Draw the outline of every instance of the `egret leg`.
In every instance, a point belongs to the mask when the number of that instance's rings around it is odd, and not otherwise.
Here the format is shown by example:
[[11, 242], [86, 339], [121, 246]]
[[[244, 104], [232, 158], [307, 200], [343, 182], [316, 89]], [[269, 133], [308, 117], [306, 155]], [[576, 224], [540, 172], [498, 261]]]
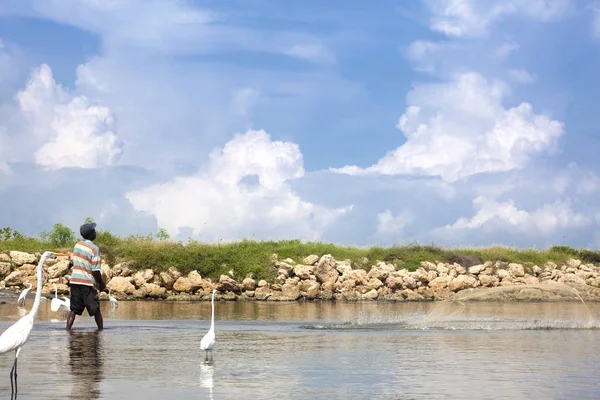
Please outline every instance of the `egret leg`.
[[[17, 382], [17, 363], [18, 359], [16, 356], [10, 373], [11, 385], [11, 393], [17, 393], [18, 389]], [[13, 384], [13, 376], [14, 378], [14, 387]]]

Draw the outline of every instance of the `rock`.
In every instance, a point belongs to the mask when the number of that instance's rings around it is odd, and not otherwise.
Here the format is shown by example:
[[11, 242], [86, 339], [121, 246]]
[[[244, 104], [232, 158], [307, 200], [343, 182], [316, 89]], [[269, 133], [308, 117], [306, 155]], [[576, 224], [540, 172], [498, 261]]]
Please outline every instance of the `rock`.
[[109, 284], [110, 284], [112, 288], [112, 292], [117, 292], [125, 294], [133, 294], [135, 288], [134, 286], [127, 277], [123, 277], [119, 276], [120, 277], [114, 277], [110, 280]]
[[256, 283], [254, 279], [250, 278], [246, 278], [242, 281], [241, 290], [244, 291], [254, 291], [256, 287]]
[[457, 267], [456, 265], [456, 270], [459, 275], [462, 275], [467, 273], [466, 269], [463, 267], [459, 265]]
[[257, 286], [260, 287], [267, 287], [268, 285], [267, 281], [265, 280], [261, 280], [259, 281]]
[[383, 286], [384, 286], [383, 282], [380, 280], [376, 278], [372, 278], [368, 281], [367, 286], [368, 288], [376, 290]]
[[265, 285], [266, 286], [260, 286], [260, 282], [259, 281], [259, 286], [254, 292], [254, 297], [258, 300], [265, 300], [269, 298], [272, 294], [271, 290]]
[[66, 260], [62, 260], [64, 261], [60, 261], [53, 265], [48, 268], [48, 277], [52, 279], [61, 277], [69, 272], [70, 266], [70, 262]]
[[166, 272], [161, 272], [159, 275], [162, 281], [163, 286], [168, 290], [172, 290], [175, 282], [175, 280], [172, 275]]
[[20, 270], [24, 272], [27, 275], [35, 275], [36, 273], [36, 265], [30, 264], [23, 264], [20, 268]]
[[509, 267], [509, 271], [512, 276], [515, 277], [523, 277], [525, 274], [523, 266], [521, 264], [511, 263], [510, 263], [508, 267]]
[[281, 276], [285, 277], [283, 278], [287, 278], [291, 275], [289, 275], [289, 271], [286, 269], [279, 269], [278, 271], [278, 275]]
[[480, 274], [484, 269], [485, 271], [486, 266], [482, 264], [478, 265], [475, 265], [468, 268], [468, 273], [471, 274], [476, 275]]
[[436, 267], [436, 271], [441, 275], [442, 274], [448, 274], [449, 270], [446, 266], [442, 264], [443, 265], [439, 265]]
[[185, 277], [179, 277], [175, 282], [172, 289], [178, 292], [192, 293], [199, 289], [202, 286], [197, 282], [193, 282], [192, 279]]
[[510, 274], [507, 270], [503, 269], [498, 269], [500, 270], [497, 270], [496, 274], [499, 279], [503, 279], [509, 276], [510, 276]]
[[239, 286], [235, 280], [226, 275], [221, 275], [217, 286], [217, 290], [223, 292], [228, 291], [236, 293], [240, 293], [240, 289]]
[[303, 264], [310, 266], [314, 265], [319, 261], [319, 257], [316, 255], [310, 255], [303, 259]]
[[429, 278], [428, 273], [425, 269], [421, 268], [418, 268], [418, 269], [410, 274], [417, 282], [422, 282], [420, 283], [426, 284], [429, 282]]
[[150, 283], [146, 283], [142, 285], [142, 289], [145, 291], [147, 296], [153, 298], [166, 298], [167, 295], [166, 288], [158, 286], [158, 285]]
[[290, 264], [294, 264], [295, 262], [294, 260], [290, 258], [287, 258], [283, 261], [286, 263]]
[[411, 290], [406, 289], [404, 290], [403, 290], [399, 293], [403, 298], [404, 299], [408, 301], [419, 301], [424, 300], [424, 297], [420, 294]]
[[301, 279], [309, 279], [315, 268], [316, 267], [312, 266], [299, 264], [294, 267], [294, 274], [300, 278]]
[[0, 253], [0, 262], [12, 262], [11, 257], [8, 255], [4, 253]]
[[368, 278], [371, 279], [375, 278], [383, 282], [387, 279], [390, 274], [395, 271], [395, 267], [392, 265], [388, 265], [382, 262], [381, 262], [371, 268], [371, 269], [367, 275]]
[[298, 300], [301, 296], [299, 287], [297, 285], [289, 284], [284, 284], [281, 289], [281, 295], [279, 296], [281, 300], [286, 301], [293, 301]]
[[579, 260], [573, 259], [569, 259], [565, 261], [566, 265], [573, 268], [577, 268], [581, 266], [581, 261]]
[[320, 290], [320, 286], [319, 284], [315, 282], [305, 291], [306, 295], [306, 299], [310, 300], [314, 300], [315, 299], [319, 296]]
[[439, 289], [441, 289], [446, 288], [450, 280], [450, 278], [446, 276], [447, 277], [438, 277], [429, 282], [428, 286], [434, 290], [435, 292]]
[[342, 276], [342, 277], [344, 281], [348, 279], [354, 280], [358, 285], [362, 285], [366, 283], [368, 279], [367, 278], [367, 273], [365, 270], [361, 269], [355, 269], [357, 270], [352, 270], [346, 274]]
[[335, 282], [339, 275], [339, 273], [336, 268], [336, 262], [334, 258], [330, 255], [324, 255], [318, 262], [314, 273], [318, 281], [322, 283], [329, 282]]
[[328, 282], [321, 285], [321, 290], [324, 291], [328, 291], [333, 292], [334, 288], [334, 283], [330, 282]]
[[403, 279], [401, 277], [397, 276], [391, 276], [387, 278], [386, 282], [386, 286], [391, 289], [394, 290], [402, 288], [403, 283]]
[[8, 262], [0, 262], [0, 276], [5, 277], [9, 275], [11, 273], [12, 269], [12, 264]]
[[175, 281], [180, 277], [182, 276], [180, 271], [177, 268], [173, 267], [169, 267], [167, 271], [168, 274], [172, 276]]
[[542, 270], [539, 266], [535, 265], [532, 268], [532, 270], [535, 276], [539, 276], [541, 274]]
[[573, 283], [582, 285], [586, 285], [586, 281], [582, 279], [576, 275], [571, 273], [566, 273], [568, 274], [565, 274], [560, 278], [558, 280], [559, 283]]
[[[194, 287], [198, 286], [199, 287], [203, 287], [203, 281], [201, 276], [196, 270], [189, 272], [187, 277], [191, 282]], [[227, 277], [230, 279], [232, 278]], [[212, 298], [212, 293], [211, 296]]]
[[154, 276], [154, 273], [152, 269], [145, 269], [145, 270], [134, 273], [133, 276], [135, 284], [135, 286], [139, 288], [140, 287], [147, 283], [151, 282]]
[[489, 275], [485, 274], [487, 275], [481, 275], [479, 276], [479, 280], [481, 284], [481, 286], [486, 287], [493, 287], [498, 285], [499, 281], [499, 280], [497, 276]]
[[428, 261], [423, 261], [422, 263], [421, 261], [421, 266], [424, 270], [428, 271], [432, 271], [437, 269], [437, 265]]
[[274, 253], [275, 254], [271, 254], [270, 259], [271, 263], [274, 263], [278, 261], [278, 255]]
[[[446, 284], [449, 290], [454, 292], [460, 290], [468, 288], [474, 287], [477, 279], [473, 276], [469, 275], [459, 275]], [[440, 279], [439, 277], [435, 279]]]
[[367, 300], [376, 300], [379, 295], [379, 294], [376, 289], [371, 289], [371, 290], [361, 295], [361, 298]]
[[23, 280], [22, 278], [26, 276], [24, 272], [20, 270], [15, 270], [10, 273], [5, 279], [5, 285], [8, 287], [21, 285], [23, 284]]
[[254, 298], [255, 294], [256, 293], [252, 290], [247, 290], [249, 291], [245, 291], [243, 294], [244, 297], [253, 298]]
[[27, 263], [34, 264], [37, 262], [36, 256], [35, 255], [24, 252], [18, 251], [10, 251], [9, 254], [12, 261], [15, 265], [20, 266]]
[[337, 261], [336, 264], [336, 269], [340, 274], [344, 274], [352, 270], [351, 264], [347, 261]]
[[407, 276], [403, 278], [403, 284], [404, 288], [409, 289], [416, 289], [418, 286], [417, 280], [416, 280], [411, 276]]
[[[285, 271], [283, 274], [287, 276], [289, 276], [292, 272], [294, 268], [295, 267], [285, 262], [276, 262], [275, 265], [278, 269], [278, 271]], [[282, 272], [277, 272], [280, 273]]]

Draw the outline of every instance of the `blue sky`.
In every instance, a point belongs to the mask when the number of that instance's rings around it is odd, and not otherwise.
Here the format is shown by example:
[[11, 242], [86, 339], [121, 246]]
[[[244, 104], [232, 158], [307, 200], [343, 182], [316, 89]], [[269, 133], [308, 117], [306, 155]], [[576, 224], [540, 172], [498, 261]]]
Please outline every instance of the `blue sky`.
[[93, 216], [101, 227], [125, 235], [167, 229], [173, 237], [217, 240], [298, 238], [361, 245], [421, 242], [458, 246], [505, 245], [540, 248], [557, 244], [588, 247], [600, 246], [600, 117], [595, 111], [600, 99], [600, 3], [595, 1], [541, 0], [493, 0], [329, 1], [279, 2], [263, 0], [185, 1], [4, 0], [0, 5], [0, 197], [0, 222], [32, 236], [60, 221], [76, 230], [85, 217]]

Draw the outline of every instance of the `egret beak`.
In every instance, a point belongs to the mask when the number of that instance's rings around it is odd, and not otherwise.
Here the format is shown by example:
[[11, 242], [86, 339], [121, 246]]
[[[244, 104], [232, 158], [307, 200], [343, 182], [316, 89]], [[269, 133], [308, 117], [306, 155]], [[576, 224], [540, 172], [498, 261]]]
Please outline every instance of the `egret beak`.
[[68, 254], [56, 252], [52, 252], [53, 255], [56, 256], [68, 256]]

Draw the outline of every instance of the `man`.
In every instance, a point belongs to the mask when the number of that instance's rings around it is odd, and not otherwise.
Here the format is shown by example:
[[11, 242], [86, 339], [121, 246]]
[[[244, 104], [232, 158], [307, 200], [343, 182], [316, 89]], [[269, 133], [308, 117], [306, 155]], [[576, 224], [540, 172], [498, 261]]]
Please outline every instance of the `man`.
[[70, 285], [70, 294], [71, 310], [67, 318], [66, 329], [70, 330], [74, 322], [77, 315], [82, 315], [85, 308], [90, 316], [94, 316], [98, 330], [103, 330], [103, 320], [100, 309], [100, 304], [97, 290], [103, 291], [106, 286], [101, 274], [101, 265], [99, 248], [93, 242], [96, 238], [95, 223], [86, 223], [80, 227], [80, 233], [84, 240], [78, 242], [74, 247], [72, 256], [73, 264]]

